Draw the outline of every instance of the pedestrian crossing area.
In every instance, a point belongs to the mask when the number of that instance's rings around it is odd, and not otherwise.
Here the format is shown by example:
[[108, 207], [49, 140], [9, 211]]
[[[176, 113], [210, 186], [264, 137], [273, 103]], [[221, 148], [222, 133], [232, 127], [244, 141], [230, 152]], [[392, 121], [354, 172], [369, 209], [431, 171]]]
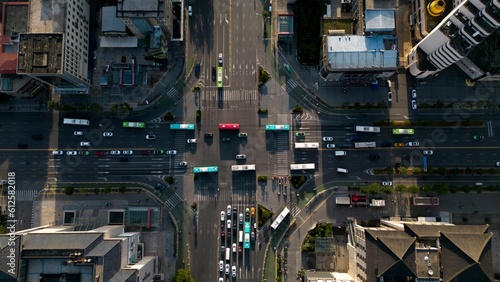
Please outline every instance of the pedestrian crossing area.
[[211, 189], [201, 189], [197, 191], [197, 200], [201, 202], [205, 201], [215, 201], [244, 202], [255, 201], [255, 191], [240, 191], [233, 193], [233, 191], [226, 190], [218, 191], [218, 192]]
[[282, 89], [287, 92], [291, 92], [292, 91], [297, 87], [298, 87], [298, 83], [295, 81], [291, 79], [288, 79], [285, 84], [285, 85], [282, 86]]
[[278, 134], [276, 138], [277, 144], [276, 143], [277, 149], [277, 161], [275, 173], [277, 175], [288, 175], [289, 173], [289, 168], [288, 164], [289, 158], [289, 135], [287, 134]]
[[176, 193], [175, 193], [168, 199], [164, 202], [168, 209], [171, 210], [175, 208], [176, 206], [182, 202], [183, 202], [183, 199]]
[[16, 199], [16, 201], [33, 201], [37, 194], [37, 190], [16, 190], [16, 195], [15, 193]]
[[300, 209], [295, 203], [290, 201], [290, 202], [287, 203], [286, 206], [290, 211], [291, 216], [294, 217], [298, 214], [299, 214], [301, 210]]
[[181, 93], [175, 88], [173, 87], [169, 89], [166, 94], [167, 94], [167, 96], [171, 98], [174, 102], [176, 105], [182, 98], [182, 93]]
[[203, 97], [203, 100], [208, 101], [219, 101], [223, 102], [228, 101], [245, 101], [250, 102], [258, 100], [258, 90], [252, 89], [251, 90], [245, 89], [238, 89], [234, 90], [230, 89], [226, 89], [220, 92], [217, 90], [209, 91], [205, 91], [202, 93]]

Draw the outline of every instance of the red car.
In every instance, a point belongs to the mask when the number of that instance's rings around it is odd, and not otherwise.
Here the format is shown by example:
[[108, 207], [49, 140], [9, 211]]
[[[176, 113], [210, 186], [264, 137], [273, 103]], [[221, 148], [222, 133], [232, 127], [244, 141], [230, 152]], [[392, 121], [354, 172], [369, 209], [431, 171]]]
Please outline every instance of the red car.
[[152, 153], [152, 151], [148, 150], [143, 150], [141, 151], [142, 155], [151, 155]]
[[95, 154], [97, 156], [105, 156], [106, 154], [106, 152], [104, 151], [96, 151]]

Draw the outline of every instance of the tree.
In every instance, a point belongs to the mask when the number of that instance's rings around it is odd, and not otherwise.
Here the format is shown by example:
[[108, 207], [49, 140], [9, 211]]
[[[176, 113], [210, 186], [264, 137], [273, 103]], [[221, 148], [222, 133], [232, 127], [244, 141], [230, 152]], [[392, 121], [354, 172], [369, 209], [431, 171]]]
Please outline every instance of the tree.
[[417, 194], [419, 191], [420, 190], [418, 186], [416, 185], [412, 185], [408, 187], [409, 192], [413, 194]]
[[476, 174], [481, 175], [485, 174], [484, 173], [484, 170], [480, 168], [476, 170]]
[[172, 281], [175, 282], [195, 282], [195, 281], [191, 274], [189, 270], [185, 269], [178, 269]]
[[166, 179], [166, 182], [169, 184], [173, 184], [174, 182], [174, 177], [170, 176], [169, 175]]
[[69, 196], [73, 194], [75, 189], [74, 187], [69, 186], [64, 188], [64, 193]]
[[361, 192], [372, 195], [378, 194], [380, 191], [380, 184], [376, 183], [371, 183], [371, 184], [367, 186], [363, 186], [361, 189]]
[[166, 121], [173, 121], [174, 119], [174, 118], [171, 112], [167, 112], [163, 119]]
[[388, 175], [392, 175], [394, 172], [394, 168], [390, 167], [386, 167], [385, 170], [385, 171]]
[[403, 184], [399, 184], [395, 186], [395, 190], [402, 193], [407, 192], [407, 187]]
[[126, 191], [126, 186], [123, 185], [119, 187], [119, 192], [121, 193], [125, 193]]
[[382, 192], [386, 194], [392, 194], [393, 192], [393, 188], [390, 186], [386, 186], [382, 187]]
[[460, 171], [458, 168], [454, 168], [451, 170], [451, 174], [454, 176], [458, 175]]
[[448, 193], [449, 191], [448, 187], [446, 183], [436, 183], [432, 188], [433, 191], [441, 195]]
[[437, 170], [440, 175], [443, 176], [446, 174], [446, 168], [442, 167], [439, 167], [441, 168], [437, 168], [439, 169]]
[[94, 194], [97, 195], [99, 194], [100, 190], [100, 189], [96, 187], [96, 188], [93, 189]]
[[488, 170], [489, 174], [493, 175], [496, 174], [496, 169], [492, 168], [491, 168]]
[[473, 171], [472, 168], [468, 167], [465, 169], [465, 173], [468, 174], [472, 174]]
[[107, 194], [111, 193], [112, 189], [111, 185], [110, 184], [106, 184], [104, 188], [104, 192]]
[[398, 173], [403, 176], [407, 175], [408, 171], [409, 170], [405, 167], [402, 166], [398, 168]]
[[412, 174], [415, 175], [420, 175], [422, 173], [422, 169], [418, 167], [414, 167], [412, 171]]

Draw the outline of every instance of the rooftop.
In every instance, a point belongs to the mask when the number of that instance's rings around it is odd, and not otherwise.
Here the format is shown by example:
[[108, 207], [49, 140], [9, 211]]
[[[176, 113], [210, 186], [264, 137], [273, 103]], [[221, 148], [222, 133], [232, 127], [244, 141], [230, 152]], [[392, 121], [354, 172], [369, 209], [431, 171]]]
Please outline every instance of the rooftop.
[[395, 30], [395, 15], [394, 10], [365, 10], [365, 32], [384, 32], [391, 31]]
[[117, 17], [123, 17], [154, 18], [160, 18], [164, 17], [165, 11], [165, 0], [118, 0], [117, 6]]
[[110, 6], [106, 7], [102, 7], [102, 24], [101, 31], [104, 32], [125, 32], [126, 28], [125, 24], [121, 19], [116, 17], [116, 6]]
[[28, 27], [28, 33], [64, 33], [66, 25], [66, 18], [67, 0], [30, 0], [29, 12]]
[[21, 34], [19, 42], [18, 67], [18, 73], [24, 74], [24, 73], [47, 74], [61, 73], [62, 63], [63, 34], [51, 34]]

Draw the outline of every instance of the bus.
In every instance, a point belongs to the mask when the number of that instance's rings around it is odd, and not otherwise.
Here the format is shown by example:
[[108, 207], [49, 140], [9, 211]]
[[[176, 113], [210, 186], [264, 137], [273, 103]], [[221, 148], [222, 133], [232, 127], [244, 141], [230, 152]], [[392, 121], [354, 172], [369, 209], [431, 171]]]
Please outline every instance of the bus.
[[413, 135], [414, 133], [414, 129], [392, 129], [392, 134], [395, 135]]
[[250, 235], [249, 233], [245, 233], [244, 236], [244, 247], [245, 249], [249, 249], [250, 247]]
[[195, 130], [195, 125], [193, 124], [170, 124], [170, 129], [175, 130]]
[[124, 128], [146, 128], [146, 124], [143, 122], [123, 122], [122, 124]]
[[304, 170], [315, 169], [315, 164], [313, 163], [308, 163], [304, 164], [291, 164], [290, 167], [291, 170]]
[[355, 128], [355, 132], [361, 132], [376, 133], [380, 133], [380, 127], [364, 126], [356, 126]]
[[231, 168], [232, 171], [255, 171], [255, 165], [232, 165]]
[[376, 142], [356, 142], [354, 143], [355, 147], [356, 148], [372, 148], [376, 147]]
[[223, 86], [223, 68], [219, 66], [217, 70], [217, 86], [218, 88], [222, 88]]
[[307, 143], [295, 143], [295, 149], [319, 149], [319, 143], [317, 142], [311, 142]]
[[246, 233], [250, 233], [250, 222], [244, 222], [244, 232]]
[[218, 166], [207, 166], [205, 167], [194, 167], [193, 169], [193, 173], [205, 173], [218, 172]]
[[283, 130], [286, 131], [290, 130], [290, 125], [286, 124], [279, 125], [269, 124], [267, 125], [266, 126], [266, 130], [269, 131]]
[[74, 125], [83, 125], [88, 126], [90, 125], [90, 121], [86, 119], [80, 119], [64, 118], [63, 123], [63, 124]]
[[439, 198], [437, 197], [414, 197], [413, 200], [413, 205], [420, 206], [430, 205], [433, 206], [439, 205]]
[[237, 124], [221, 123], [219, 125], [219, 130], [239, 130], [241, 125]]

